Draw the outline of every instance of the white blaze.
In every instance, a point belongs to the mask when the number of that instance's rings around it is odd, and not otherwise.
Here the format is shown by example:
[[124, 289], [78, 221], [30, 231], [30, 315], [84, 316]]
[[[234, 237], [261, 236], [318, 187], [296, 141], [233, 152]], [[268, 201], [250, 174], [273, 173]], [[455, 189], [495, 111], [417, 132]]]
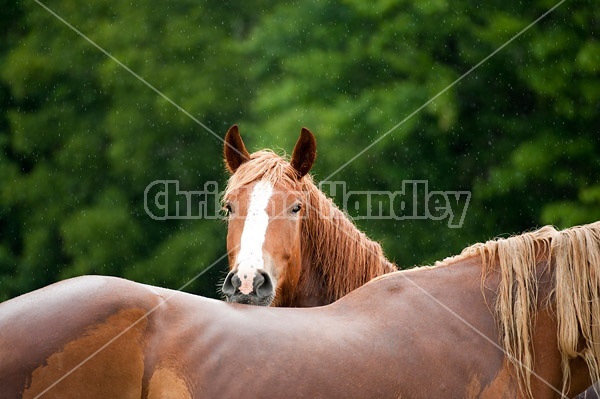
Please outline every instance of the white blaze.
[[240, 251], [237, 258], [237, 264], [238, 270], [237, 274], [241, 281], [240, 291], [245, 294], [249, 294], [253, 288], [253, 281], [256, 270], [264, 268], [263, 250], [262, 250], [269, 221], [269, 217], [266, 211], [268, 203], [273, 191], [273, 187], [269, 182], [260, 180], [254, 187], [250, 197], [250, 202], [241, 237]]

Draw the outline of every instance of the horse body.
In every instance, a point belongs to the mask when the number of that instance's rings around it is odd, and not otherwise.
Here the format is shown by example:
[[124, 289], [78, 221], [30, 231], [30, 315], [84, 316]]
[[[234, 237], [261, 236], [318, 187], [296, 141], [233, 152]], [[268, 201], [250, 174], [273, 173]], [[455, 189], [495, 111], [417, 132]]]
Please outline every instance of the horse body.
[[[379, 277], [328, 306], [304, 309], [266, 308], [227, 303], [108, 277], [81, 277], [61, 282], [0, 304], [0, 398], [108, 398], [164, 398], [240, 397], [423, 398], [437, 397], [494, 398], [561, 398], [563, 392], [571, 398], [597, 381], [598, 341], [587, 337], [598, 333], [599, 315], [584, 309], [600, 303], [597, 269], [600, 251], [600, 223], [558, 232], [549, 229], [469, 248], [460, 256], [434, 266], [393, 273]], [[577, 352], [570, 355], [572, 345]]]
[[[191, 356], [197, 363], [196, 369], [205, 370], [196, 390], [209, 397], [236, 397], [245, 392], [251, 397], [361, 398], [368, 397], [441, 397], [455, 394], [466, 395], [467, 386], [476, 398], [481, 392], [476, 385], [482, 388], [492, 384], [494, 374], [479, 374], [477, 370], [490, 370], [490, 362], [502, 367], [502, 353], [489, 345], [474, 358], [458, 350], [452, 354], [452, 365], [448, 365], [446, 356], [450, 341], [459, 349], [478, 341], [484, 347], [482, 338], [462, 324], [460, 320], [448, 317], [448, 313], [432, 301], [424, 301], [422, 292], [399, 276], [389, 281], [381, 281], [352, 293], [334, 304], [314, 309], [252, 309], [235, 307], [218, 315], [224, 321], [202, 336], [211, 336], [210, 342], [206, 341]], [[493, 338], [496, 334], [494, 325], [488, 317], [471, 321]], [[192, 330], [197, 330], [213, 320], [213, 316], [204, 314]], [[426, 285], [443, 300], [451, 301], [447, 294]], [[479, 295], [471, 294], [466, 300], [478, 300], [481, 310], [485, 307]], [[466, 273], [455, 273], [454, 280], [464, 279]], [[421, 274], [420, 283], [435, 279]], [[208, 357], [213, 361], [209, 368], [204, 361]], [[432, 271], [427, 274], [438, 274], [443, 270]], [[373, 294], [382, 299], [374, 301]], [[226, 365], [236, 365], [229, 370]]]
[[[479, 341], [478, 346], [486, 347], [481, 337], [432, 301], [423, 300], [423, 293], [400, 275], [374, 283], [329, 306], [311, 309], [268, 309], [225, 303], [188, 294], [107, 277], [86, 276], [65, 281], [0, 305], [1, 323], [5, 326], [0, 339], [3, 362], [0, 366], [1, 398], [16, 398], [26, 386], [23, 398], [33, 398], [129, 327], [133, 326], [40, 397], [47, 398], [75, 397], [85, 391], [88, 398], [115, 397], [147, 398], [254, 397], [368, 397], [428, 397], [470, 392], [477, 398], [493, 381], [495, 373], [480, 373], [479, 370], [501, 369], [503, 354], [489, 344], [475, 359], [460, 349]], [[492, 339], [497, 332], [489, 318], [472, 318], [462, 302], [484, 309], [485, 305], [479, 296], [471, 292], [456, 303], [438, 283], [431, 286], [424, 284], [437, 299], [449, 304]], [[432, 269], [425, 274], [414, 274], [419, 285], [437, 280], [429, 274], [447, 273]], [[447, 362], [449, 342], [458, 349], [452, 355], [452, 365]], [[464, 280], [466, 273], [453, 271], [453, 280]], [[374, 300], [374, 294], [386, 300]]]
[[[487, 391], [491, 397], [514, 397], [514, 389], [503, 392], [510, 384], [493, 385], [502, 367], [503, 354], [433, 300], [424, 299], [421, 290], [400, 275], [370, 284], [329, 306], [311, 309], [272, 309], [228, 304], [187, 294], [113, 278], [88, 276], [65, 281], [1, 305], [2, 325], [7, 327], [0, 338], [3, 362], [0, 368], [1, 398], [15, 398], [26, 385], [24, 398], [33, 398], [128, 327], [133, 327], [45, 393], [42, 397], [57, 398], [74, 397], [84, 391], [89, 398], [111, 397], [152, 398], [244, 397], [269, 398], [285, 395], [296, 397], [439, 397], [453, 395], [480, 397]], [[467, 277], [475, 286], [477, 276], [470, 271], [445, 270], [440, 268], [406, 275], [492, 340], [498, 334], [490, 317], [472, 317], [487, 309], [477, 290], [468, 290], [459, 300], [443, 288], [445, 284], [463, 283]], [[475, 355], [463, 349], [473, 345], [484, 348]], [[444, 284], [439, 284], [439, 274], [444, 274]], [[449, 354], [448, 346], [457, 349]], [[32, 333], [40, 338], [32, 340]]]

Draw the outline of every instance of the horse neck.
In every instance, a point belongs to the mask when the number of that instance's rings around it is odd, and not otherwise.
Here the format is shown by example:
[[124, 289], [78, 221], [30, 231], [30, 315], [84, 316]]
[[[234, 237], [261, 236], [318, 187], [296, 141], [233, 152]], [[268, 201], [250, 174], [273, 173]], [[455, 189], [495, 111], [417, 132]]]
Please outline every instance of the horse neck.
[[355, 226], [353, 222], [329, 199], [311, 183], [307, 190], [308, 202], [306, 217], [302, 222], [302, 236], [303, 240], [301, 244], [302, 266], [302, 272], [298, 286], [296, 298], [297, 306], [312, 306], [323, 305], [333, 302], [355, 289], [363, 285], [371, 279], [386, 273], [397, 270], [396, 266], [385, 258], [380, 245], [376, 242], [371, 240]]

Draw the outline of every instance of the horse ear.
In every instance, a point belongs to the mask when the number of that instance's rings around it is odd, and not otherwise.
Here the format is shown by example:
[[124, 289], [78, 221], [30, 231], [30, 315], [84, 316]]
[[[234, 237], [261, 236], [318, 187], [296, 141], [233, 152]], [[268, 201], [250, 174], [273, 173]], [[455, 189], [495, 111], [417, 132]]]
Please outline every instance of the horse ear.
[[316, 141], [314, 136], [307, 128], [302, 128], [300, 136], [294, 148], [291, 161], [292, 167], [297, 171], [300, 179], [310, 171], [316, 157]]
[[239, 133], [238, 125], [233, 125], [226, 133], [224, 144], [224, 157], [227, 169], [232, 175], [239, 167], [239, 166], [250, 159], [250, 154], [248, 153]]

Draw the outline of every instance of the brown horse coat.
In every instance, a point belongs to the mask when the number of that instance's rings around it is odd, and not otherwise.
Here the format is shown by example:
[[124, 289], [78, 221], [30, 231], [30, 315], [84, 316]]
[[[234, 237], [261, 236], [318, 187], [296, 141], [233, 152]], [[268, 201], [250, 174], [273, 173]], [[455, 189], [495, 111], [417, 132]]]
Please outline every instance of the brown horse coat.
[[[563, 387], [562, 355], [565, 338], [557, 330], [557, 317], [568, 317], [570, 304], [559, 304], [564, 290], [560, 285], [573, 286], [576, 280], [543, 259], [533, 264], [534, 277], [516, 273], [511, 303], [498, 303], [511, 271], [504, 269], [507, 252], [486, 244], [440, 265], [384, 275], [328, 306], [309, 309], [277, 309], [231, 304], [110, 277], [81, 277], [58, 283], [0, 304], [0, 398], [194, 398], [211, 397], [400, 398], [524, 398], [528, 389], [534, 398], [558, 398]], [[571, 398], [591, 384], [587, 364], [578, 356], [567, 358], [571, 378], [566, 383], [565, 390]], [[500, 241], [506, 243], [532, 242], [528, 259], [543, 258], [549, 241], [570, 235], [545, 231], [540, 237], [533, 233]], [[584, 235], [597, 254], [599, 224], [573, 230], [579, 238], [566, 249], [570, 253]], [[526, 359], [517, 349], [522, 336], [529, 336], [523, 347], [533, 358], [533, 368], [519, 374], [515, 370], [525, 363], [505, 356], [504, 350]], [[581, 353], [592, 353], [591, 365], [599, 360], [592, 343], [583, 335], [576, 339]], [[581, 317], [574, 331], [586, 332], [588, 319], [595, 330], [598, 316], [590, 314], [588, 318]], [[536, 295], [522, 295], [523, 278], [536, 281]], [[580, 256], [578, 262], [564, 266], [572, 270], [599, 266]], [[520, 320], [521, 304], [529, 298], [537, 298], [533, 303], [524, 302], [530, 313], [527, 320]], [[511, 305], [514, 314], [499, 314], [501, 308]], [[515, 260], [509, 269], [522, 271]], [[486, 265], [486, 257], [492, 253], [492, 261]], [[522, 378], [520, 392], [517, 374]], [[555, 259], [560, 259], [560, 244]], [[583, 259], [587, 265], [575, 265]]]
[[[495, 399], [506, 386], [508, 398], [515, 394], [504, 381], [508, 376], [502, 372], [503, 354], [483, 338], [399, 276], [378, 281], [329, 306], [311, 309], [267, 309], [243, 305], [233, 305], [187, 294], [108, 277], [87, 276], [64, 281], [0, 305], [0, 355], [3, 360], [0, 369], [1, 398], [16, 398], [25, 387], [23, 398], [33, 398], [128, 328], [123, 334], [45, 393], [42, 398], [63, 398], [83, 396], [90, 398], [121, 398], [254, 397], [338, 397], [342, 398], [389, 397], [439, 397], [458, 392], [478, 397], [487, 389]], [[497, 334], [477, 287], [459, 298], [444, 289], [446, 285], [476, 279], [466, 268], [430, 270], [410, 275], [420, 285], [425, 285], [432, 295], [462, 316], [492, 340]], [[431, 274], [444, 275], [445, 284], [423, 284], [435, 280]], [[482, 348], [474, 358], [465, 348], [474, 345]], [[472, 317], [477, 312], [488, 317]]]
[[348, 215], [341, 210], [316, 186], [308, 173], [316, 157], [316, 142], [312, 133], [303, 128], [290, 160], [266, 149], [249, 154], [235, 125], [226, 133], [224, 153], [227, 168], [232, 173], [223, 197], [228, 223], [227, 243], [230, 271], [223, 283], [222, 292], [227, 301], [241, 303], [287, 307], [308, 307], [325, 305], [333, 302], [377, 276], [397, 270], [395, 265], [387, 260], [379, 243], [371, 240], [357, 228]]

